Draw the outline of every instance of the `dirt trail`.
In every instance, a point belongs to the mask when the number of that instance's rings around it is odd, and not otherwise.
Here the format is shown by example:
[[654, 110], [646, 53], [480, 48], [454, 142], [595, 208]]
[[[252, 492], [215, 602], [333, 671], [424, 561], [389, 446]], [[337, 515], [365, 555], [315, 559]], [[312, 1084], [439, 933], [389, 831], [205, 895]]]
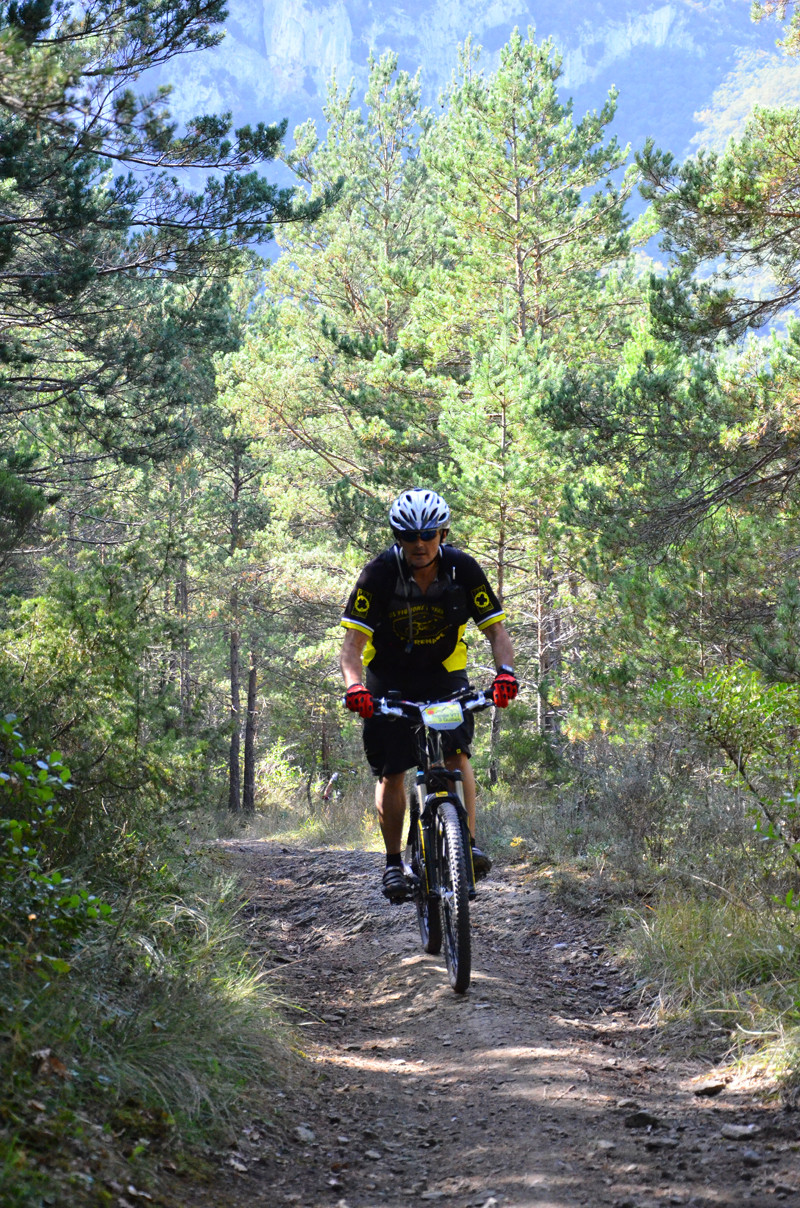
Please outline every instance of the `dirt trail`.
[[521, 865], [499, 870], [481, 885], [473, 911], [473, 982], [466, 997], [453, 995], [440, 957], [425, 956], [419, 945], [413, 906], [389, 907], [379, 892], [380, 857], [370, 853], [292, 850], [267, 842], [228, 842], [227, 846], [251, 892], [246, 912], [254, 952], [265, 953], [283, 997], [305, 1011], [293, 1016], [318, 1079], [296, 1100], [285, 1103], [286, 1135], [279, 1142], [256, 1122], [226, 1161], [228, 1177], [208, 1198], [215, 1205], [299, 1205], [303, 1208], [397, 1208], [418, 1202], [453, 1208], [571, 1208], [576, 1205], [639, 1208], [669, 1204], [720, 1206], [800, 1203], [800, 1122], [796, 1113], [756, 1102], [743, 1087], [709, 1080], [709, 1060], [659, 1052], [652, 1031], [639, 1023], [640, 1008], [630, 1006], [629, 987], [602, 944], [600, 920], [561, 910]]

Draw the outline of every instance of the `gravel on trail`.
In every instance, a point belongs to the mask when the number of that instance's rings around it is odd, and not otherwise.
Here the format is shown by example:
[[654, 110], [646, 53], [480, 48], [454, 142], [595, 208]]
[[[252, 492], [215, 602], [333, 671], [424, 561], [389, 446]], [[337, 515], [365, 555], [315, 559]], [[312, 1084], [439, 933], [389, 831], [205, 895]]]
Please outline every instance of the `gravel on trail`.
[[359, 851], [294, 849], [267, 841], [230, 840], [223, 843], [246, 887], [251, 952], [260, 957], [289, 1014], [310, 1071], [295, 1094], [278, 1097], [279, 1125], [254, 1120], [220, 1162], [220, 1176], [204, 1189], [185, 1187], [184, 1205], [220, 1208], [395, 1208], [431, 1204], [449, 1208], [651, 1208], [664, 1205], [764, 1208], [783, 1202], [800, 1205], [800, 1116], [778, 1103], [760, 1101], [748, 1086], [714, 1069], [710, 1055], [681, 1050], [647, 1021], [627, 974], [605, 948], [603, 918], [562, 907], [524, 863], [494, 869], [473, 905], [473, 977], [466, 996], [451, 992], [442, 957], [426, 956], [420, 946], [413, 905], [390, 906], [380, 894], [381, 856]]

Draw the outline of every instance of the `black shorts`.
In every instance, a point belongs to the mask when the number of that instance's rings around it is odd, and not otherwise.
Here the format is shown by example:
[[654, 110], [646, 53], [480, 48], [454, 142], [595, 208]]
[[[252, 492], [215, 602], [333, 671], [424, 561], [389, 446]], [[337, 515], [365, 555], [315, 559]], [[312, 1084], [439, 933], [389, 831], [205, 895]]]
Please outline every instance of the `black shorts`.
[[[365, 720], [363, 728], [363, 742], [368, 763], [374, 775], [378, 777], [399, 773], [417, 766], [417, 746], [411, 723], [404, 719], [377, 715]], [[464, 671], [435, 673], [423, 682], [408, 683], [389, 683], [379, 678], [367, 668], [365, 685], [374, 697], [386, 696], [390, 690], [399, 690], [405, 700], [429, 702], [448, 699], [458, 690], [468, 686], [468, 680]], [[474, 731], [474, 715], [465, 714], [464, 722], [456, 729], [441, 732], [444, 758], [461, 753], [469, 758]]]

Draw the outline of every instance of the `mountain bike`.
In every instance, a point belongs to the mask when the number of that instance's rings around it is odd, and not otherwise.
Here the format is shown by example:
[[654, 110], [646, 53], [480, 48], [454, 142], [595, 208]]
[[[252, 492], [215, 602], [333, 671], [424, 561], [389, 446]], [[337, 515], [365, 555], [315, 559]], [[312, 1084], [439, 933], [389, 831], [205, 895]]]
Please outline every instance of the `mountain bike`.
[[423, 949], [430, 954], [439, 954], [443, 945], [450, 984], [456, 993], [465, 993], [471, 976], [471, 944], [469, 902], [477, 896], [461, 771], [448, 769], [443, 760], [441, 732], [457, 728], [463, 721], [465, 712], [477, 712], [493, 705], [492, 694], [467, 687], [448, 700], [430, 703], [404, 701], [396, 694], [374, 699], [375, 712], [410, 720], [417, 744], [417, 767], [415, 789], [409, 798], [410, 824], [407, 842], [411, 876], [407, 876], [408, 896], [414, 901]]

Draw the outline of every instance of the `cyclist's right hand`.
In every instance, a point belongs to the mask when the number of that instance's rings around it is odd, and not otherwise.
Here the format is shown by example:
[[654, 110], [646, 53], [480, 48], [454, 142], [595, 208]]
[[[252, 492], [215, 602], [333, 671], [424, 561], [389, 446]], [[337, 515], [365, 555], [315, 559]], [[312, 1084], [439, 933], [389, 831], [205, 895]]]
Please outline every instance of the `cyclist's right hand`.
[[374, 703], [372, 695], [360, 682], [350, 686], [347, 690], [344, 699], [344, 703], [349, 710], [358, 714], [363, 718], [371, 718], [374, 713]]

